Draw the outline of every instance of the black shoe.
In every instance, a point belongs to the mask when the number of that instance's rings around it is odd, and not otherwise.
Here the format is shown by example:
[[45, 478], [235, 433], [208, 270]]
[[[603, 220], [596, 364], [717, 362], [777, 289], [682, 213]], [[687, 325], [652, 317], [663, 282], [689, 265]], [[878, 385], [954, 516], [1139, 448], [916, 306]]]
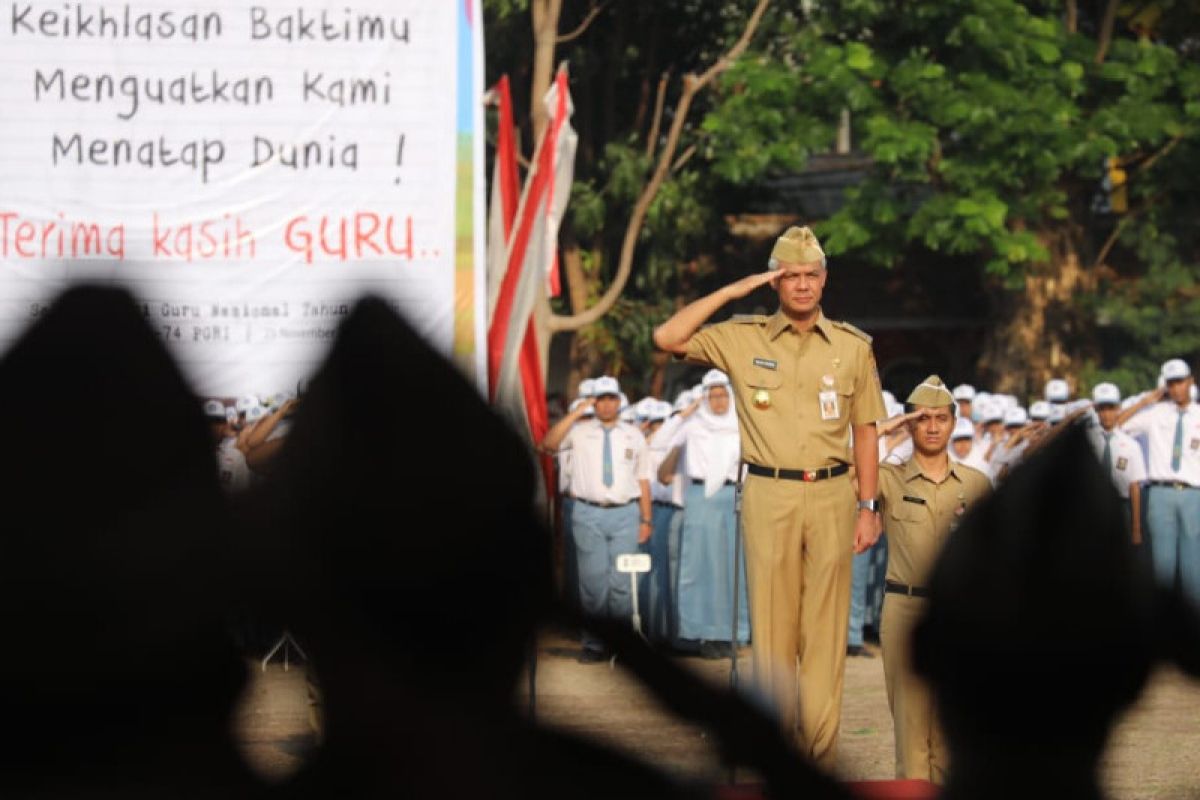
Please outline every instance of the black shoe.
[[861, 645], [849, 645], [847, 648], [847, 656], [853, 657], [870, 658], [874, 658], [874, 654]]
[[584, 648], [578, 658], [578, 662], [582, 664], [592, 664], [601, 663], [609, 660], [610, 655], [604, 651], [594, 649]]

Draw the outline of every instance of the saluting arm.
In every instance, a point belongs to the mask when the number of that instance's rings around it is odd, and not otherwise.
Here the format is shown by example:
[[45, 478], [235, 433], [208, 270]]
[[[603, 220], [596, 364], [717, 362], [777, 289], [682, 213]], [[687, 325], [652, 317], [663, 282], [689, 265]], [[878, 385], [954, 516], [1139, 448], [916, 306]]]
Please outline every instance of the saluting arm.
[[698, 329], [714, 314], [728, 302], [747, 296], [756, 289], [769, 282], [777, 273], [772, 270], [747, 276], [689, 304], [655, 329], [653, 339], [656, 346], [662, 350], [681, 356], [686, 354], [688, 342]]
[[594, 406], [594, 399], [586, 398], [576, 410], [569, 413], [557, 422], [547, 433], [541, 443], [542, 452], [549, 455], [557, 454], [559, 447], [566, 435], [574, 424], [583, 417], [587, 410]]
[[239, 440], [239, 447], [247, 454], [265, 443], [280, 421], [294, 408], [298, 401], [294, 398], [284, 403], [272, 413], [259, 420], [249, 432], [243, 442]]
[[1120, 413], [1117, 418], [1116, 423], [1117, 427], [1123, 426], [1128, 420], [1147, 407], [1161, 401], [1166, 397], [1166, 387], [1161, 387], [1148, 393], [1135, 403]]
[[660, 466], [657, 475], [657, 479], [661, 484], [668, 485], [673, 481], [675, 475], [682, 450], [682, 444], [672, 449]]
[[914, 411], [903, 414], [899, 414], [886, 420], [881, 421], [875, 425], [878, 437], [888, 436], [899, 428], [908, 421], [915, 419], [923, 413], [922, 411]]

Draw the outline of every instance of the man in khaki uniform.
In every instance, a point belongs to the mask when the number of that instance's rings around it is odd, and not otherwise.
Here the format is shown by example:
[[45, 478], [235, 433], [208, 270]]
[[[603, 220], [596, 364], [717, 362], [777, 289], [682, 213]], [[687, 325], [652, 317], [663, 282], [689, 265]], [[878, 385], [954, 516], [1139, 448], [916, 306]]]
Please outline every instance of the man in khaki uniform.
[[955, 427], [955, 398], [937, 376], [929, 376], [908, 396], [908, 422], [914, 446], [913, 456], [903, 464], [884, 464], [879, 473], [881, 512], [889, 546], [881, 635], [888, 700], [894, 719], [897, 779], [924, 779], [942, 784], [947, 766], [947, 749], [936, 719], [933, 698], [927, 686], [912, 672], [910, 642], [912, 629], [923, 611], [928, 593], [926, 579], [945, 540], [967, 509], [991, 489], [988, 476], [949, 457], [948, 444]]
[[[852, 553], [866, 551], [878, 537], [874, 516], [878, 469], [876, 421], [886, 416], [869, 336], [850, 325], [826, 319], [819, 304], [827, 276], [824, 252], [809, 228], [791, 228], [775, 243], [768, 271], [739, 280], [685, 307], [655, 331], [655, 345], [682, 358], [721, 369], [731, 377], [739, 421], [742, 454], [749, 467], [742, 503], [749, 585], [753, 672], [759, 688], [773, 701], [785, 730], [794, 736], [802, 752], [827, 769], [833, 769], [840, 716], [849, 609]], [[727, 302], [741, 298], [768, 282], [778, 294], [780, 309], [771, 316], [740, 316], [698, 331], [701, 325]], [[858, 466], [858, 496], [849, 477], [851, 426], [854, 432], [853, 460]]]

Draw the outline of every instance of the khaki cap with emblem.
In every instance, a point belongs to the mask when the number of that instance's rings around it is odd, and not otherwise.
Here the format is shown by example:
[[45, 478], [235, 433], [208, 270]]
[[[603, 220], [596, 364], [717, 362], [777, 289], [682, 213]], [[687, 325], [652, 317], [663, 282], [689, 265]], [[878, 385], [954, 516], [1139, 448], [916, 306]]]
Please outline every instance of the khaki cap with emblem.
[[911, 405], [929, 407], [954, 406], [956, 402], [954, 396], [937, 375], [930, 375], [914, 389], [905, 402]]
[[770, 256], [772, 268], [777, 268], [779, 263], [800, 264], [810, 263], [824, 260], [825, 254], [817, 238], [808, 226], [800, 227], [794, 226], [789, 228], [777, 239]]

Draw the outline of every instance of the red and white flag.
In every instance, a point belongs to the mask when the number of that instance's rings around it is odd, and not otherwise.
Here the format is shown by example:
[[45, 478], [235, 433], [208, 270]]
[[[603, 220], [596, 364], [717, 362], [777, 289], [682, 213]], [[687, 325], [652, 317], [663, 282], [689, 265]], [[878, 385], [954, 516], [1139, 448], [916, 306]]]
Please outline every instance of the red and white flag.
[[516, 174], [516, 157], [507, 82], [502, 80], [495, 92], [501, 107], [489, 235], [499, 230], [506, 232], [502, 264], [491, 259], [500, 252], [495, 240], [489, 243], [489, 288], [488, 383], [492, 404], [516, 426], [526, 431], [534, 444], [540, 442], [549, 428], [539, 349], [533, 325], [533, 314], [540, 286], [556, 271], [558, 228], [569, 198], [578, 136], [568, 122], [573, 111], [565, 69], [560, 69], [545, 101], [550, 120], [535, 153], [534, 161], [513, 218], [507, 216]]

